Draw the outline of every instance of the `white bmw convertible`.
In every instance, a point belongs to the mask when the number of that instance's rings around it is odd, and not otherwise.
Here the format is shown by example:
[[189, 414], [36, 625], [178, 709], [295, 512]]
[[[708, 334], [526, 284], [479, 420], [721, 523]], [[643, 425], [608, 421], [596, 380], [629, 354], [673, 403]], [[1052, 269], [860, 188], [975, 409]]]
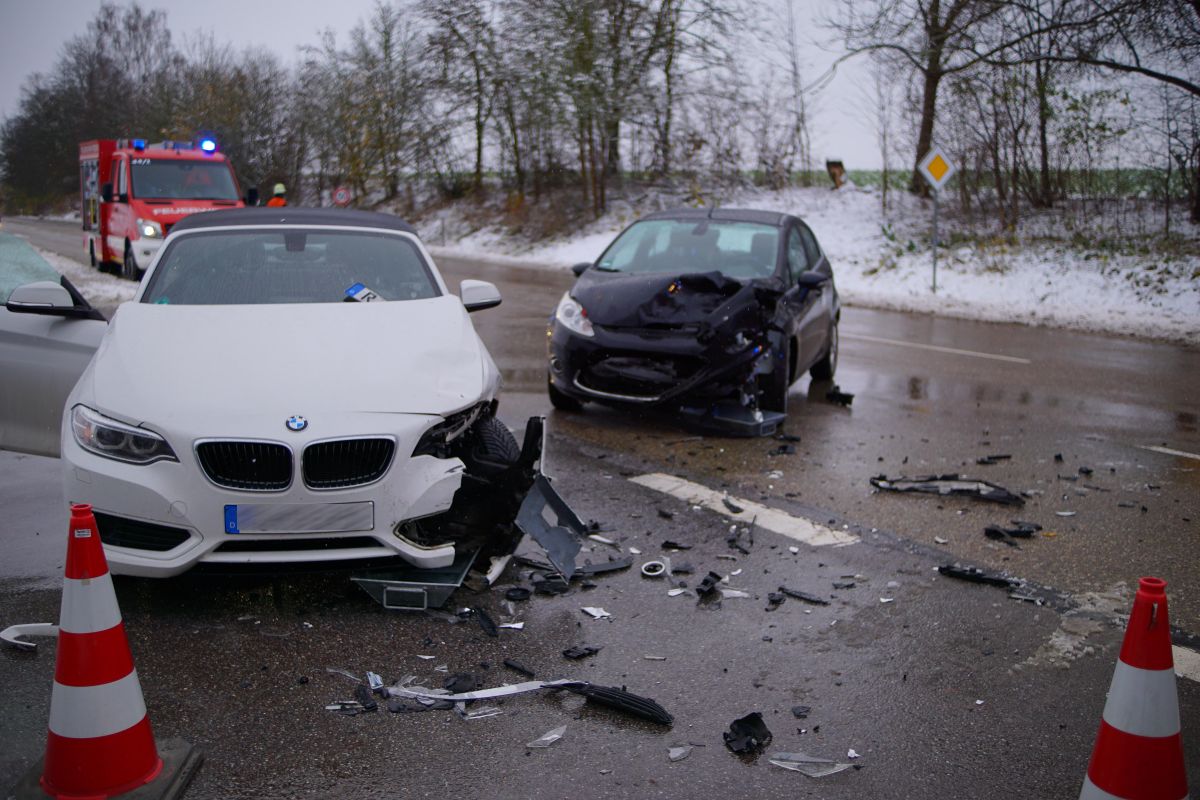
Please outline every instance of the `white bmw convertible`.
[[[61, 434], [66, 500], [92, 504], [113, 572], [165, 578], [200, 564], [272, 564], [400, 556], [417, 567], [447, 567], [474, 508], [499, 503], [514, 511], [521, 498], [495, 477], [509, 473], [523, 456], [511, 433], [494, 417], [500, 372], [470, 323], [468, 312], [500, 304], [499, 292], [488, 282], [462, 281], [460, 296], [452, 295], [411, 226], [392, 216], [360, 212], [295, 209], [243, 209], [196, 215], [177, 223], [148, 271], [134, 300], [118, 308], [92, 360], [65, 402]], [[464, 514], [451, 514], [457, 495]], [[481, 491], [467, 509], [462, 498]]]

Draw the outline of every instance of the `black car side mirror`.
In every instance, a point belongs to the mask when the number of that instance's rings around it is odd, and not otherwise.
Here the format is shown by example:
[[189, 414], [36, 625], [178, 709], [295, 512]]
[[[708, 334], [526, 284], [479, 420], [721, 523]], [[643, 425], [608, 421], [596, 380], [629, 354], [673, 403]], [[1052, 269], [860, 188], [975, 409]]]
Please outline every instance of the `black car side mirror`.
[[113, 185], [110, 181], [102, 185], [101, 192], [101, 198], [103, 202], [109, 203], [113, 202]]
[[584, 262], [575, 264], [571, 268], [571, 270], [576, 277], [581, 276], [586, 270], [592, 266], [591, 262]]
[[796, 280], [798, 286], [809, 288], [815, 288], [821, 286], [829, 280], [829, 276], [817, 271], [806, 271], [798, 276]]

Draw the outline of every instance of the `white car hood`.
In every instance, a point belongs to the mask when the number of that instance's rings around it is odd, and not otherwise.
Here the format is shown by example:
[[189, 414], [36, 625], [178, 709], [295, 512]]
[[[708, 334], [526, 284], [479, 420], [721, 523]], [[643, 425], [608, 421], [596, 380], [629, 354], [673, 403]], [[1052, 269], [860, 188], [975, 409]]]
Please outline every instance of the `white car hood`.
[[342, 412], [443, 414], [465, 407], [495, 388], [495, 367], [476, 334], [459, 299], [448, 295], [430, 299], [392, 302], [218, 306], [180, 306], [127, 303], [119, 307], [84, 380], [85, 391], [79, 399], [136, 424], [150, 421], [164, 425], [193, 419], [266, 413], [282, 415]]

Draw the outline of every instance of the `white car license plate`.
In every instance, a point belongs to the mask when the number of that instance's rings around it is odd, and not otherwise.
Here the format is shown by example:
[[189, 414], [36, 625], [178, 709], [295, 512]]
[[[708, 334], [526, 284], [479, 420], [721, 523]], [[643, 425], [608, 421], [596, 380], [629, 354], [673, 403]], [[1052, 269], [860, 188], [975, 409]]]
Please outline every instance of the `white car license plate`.
[[344, 503], [269, 504], [232, 504], [224, 506], [225, 532], [229, 534], [248, 533], [327, 533], [361, 531], [368, 531], [374, 528], [374, 501], [359, 501]]

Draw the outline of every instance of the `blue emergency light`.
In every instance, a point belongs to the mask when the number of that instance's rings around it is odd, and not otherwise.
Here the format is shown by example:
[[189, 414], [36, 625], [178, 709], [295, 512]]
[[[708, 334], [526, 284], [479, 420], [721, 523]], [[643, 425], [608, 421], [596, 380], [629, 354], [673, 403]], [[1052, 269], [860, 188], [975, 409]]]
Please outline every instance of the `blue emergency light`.
[[202, 137], [199, 141], [199, 145], [201, 150], [207, 153], [212, 153], [216, 151], [217, 147], [217, 143], [215, 139], [211, 137]]
[[140, 151], [144, 150], [146, 146], [146, 139], [132, 139], [132, 146], [135, 150]]

